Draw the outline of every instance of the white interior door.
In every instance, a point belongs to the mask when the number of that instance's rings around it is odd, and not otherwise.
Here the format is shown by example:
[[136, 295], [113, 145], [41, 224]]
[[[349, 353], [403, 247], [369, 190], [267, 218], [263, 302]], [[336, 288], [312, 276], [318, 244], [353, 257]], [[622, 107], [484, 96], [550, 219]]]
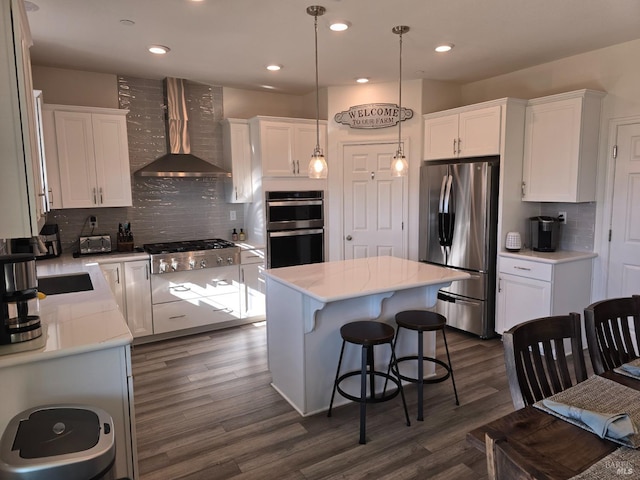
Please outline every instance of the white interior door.
[[611, 223], [611, 236], [607, 293], [608, 298], [627, 296], [640, 293], [640, 124], [620, 125], [617, 134], [617, 141], [618, 151], [615, 168]]
[[345, 145], [343, 162], [344, 174], [344, 203], [343, 207], [344, 235], [344, 258], [348, 259], [387, 255], [404, 258], [404, 227], [403, 197], [405, 190], [406, 177], [391, 177], [391, 162], [397, 148], [397, 144], [388, 143]]

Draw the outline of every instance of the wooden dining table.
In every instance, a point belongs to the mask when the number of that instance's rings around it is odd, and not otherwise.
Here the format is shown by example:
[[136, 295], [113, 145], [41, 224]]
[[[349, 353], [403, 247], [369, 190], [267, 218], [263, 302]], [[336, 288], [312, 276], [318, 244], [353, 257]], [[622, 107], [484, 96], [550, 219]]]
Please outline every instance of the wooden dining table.
[[[565, 480], [581, 473], [620, 447], [617, 443], [601, 438], [586, 430], [529, 405], [475, 429], [467, 433], [467, 441], [486, 454], [489, 450], [488, 463], [489, 479], [496, 478], [495, 461], [500, 462], [500, 471], [505, 472], [498, 477], [510, 479]], [[640, 391], [640, 380], [610, 371], [606, 371], [601, 376], [636, 390]], [[640, 472], [635, 472], [630, 476], [622, 476], [619, 478], [640, 478]]]

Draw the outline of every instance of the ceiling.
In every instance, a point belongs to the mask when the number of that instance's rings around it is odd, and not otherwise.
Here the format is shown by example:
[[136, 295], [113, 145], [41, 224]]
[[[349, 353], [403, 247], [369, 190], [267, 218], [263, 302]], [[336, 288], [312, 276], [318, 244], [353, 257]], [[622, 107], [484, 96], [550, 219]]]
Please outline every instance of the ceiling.
[[[302, 95], [314, 90], [314, 18], [305, 12], [316, 0], [114, 0], [32, 0], [40, 9], [28, 12], [34, 43], [31, 51], [33, 64], [156, 79], [172, 76], [209, 84], [250, 89], [271, 87], [271, 91]], [[397, 81], [399, 64], [399, 38], [390, 30], [397, 25], [407, 25], [411, 30], [403, 36], [403, 79], [427, 79], [467, 83], [588, 51], [640, 38], [640, 0], [318, 0], [327, 13], [318, 19], [319, 86], [353, 85], [356, 77], [369, 77], [372, 83]], [[331, 32], [328, 24], [337, 19], [348, 20], [352, 25], [346, 32]], [[147, 53], [147, 45], [160, 44], [172, 48], [168, 55], [156, 56]], [[455, 48], [447, 54], [436, 53], [433, 48], [440, 42], [454, 43]], [[284, 65], [280, 72], [269, 72], [264, 68], [269, 62]], [[136, 23], [128, 26], [120, 22], [126, 19]]]

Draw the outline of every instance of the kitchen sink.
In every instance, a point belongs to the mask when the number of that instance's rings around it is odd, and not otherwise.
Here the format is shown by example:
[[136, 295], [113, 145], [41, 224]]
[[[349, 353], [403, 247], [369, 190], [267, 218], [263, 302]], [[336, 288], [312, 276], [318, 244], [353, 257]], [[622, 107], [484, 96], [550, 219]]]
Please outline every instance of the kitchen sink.
[[39, 277], [38, 280], [38, 291], [39, 291], [47, 295], [51, 295], [94, 290], [89, 273], [82, 273], [75, 273], [51, 276]]

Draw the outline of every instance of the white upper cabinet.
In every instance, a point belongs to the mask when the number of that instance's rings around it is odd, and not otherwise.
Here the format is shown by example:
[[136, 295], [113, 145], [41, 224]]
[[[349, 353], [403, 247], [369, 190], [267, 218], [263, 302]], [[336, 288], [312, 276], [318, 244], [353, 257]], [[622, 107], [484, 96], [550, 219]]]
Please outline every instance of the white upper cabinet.
[[251, 165], [251, 146], [249, 125], [247, 120], [241, 119], [225, 119], [223, 122], [223, 155], [225, 168], [232, 173], [232, 178], [225, 178], [225, 189], [227, 201], [231, 203], [249, 203], [253, 201], [253, 191]]
[[[49, 181], [52, 192], [52, 208], [75, 208], [131, 206], [132, 202], [126, 119], [126, 110], [85, 107], [73, 107], [58, 105], [45, 105], [45, 110], [52, 111], [53, 115], [43, 114], [45, 143], [48, 160]], [[55, 130], [55, 136], [46, 129]], [[55, 138], [55, 146], [51, 143]]]
[[[256, 117], [250, 120], [253, 149], [257, 161], [261, 167], [262, 177], [308, 177], [308, 165], [316, 145], [316, 120], [274, 118], [266, 117]], [[319, 126], [320, 132], [320, 147], [326, 155], [326, 121], [321, 121]]]
[[526, 110], [522, 192], [524, 201], [547, 202], [587, 202], [596, 200], [596, 181], [601, 99], [605, 94], [601, 92], [586, 90], [572, 92], [530, 100]]
[[501, 106], [478, 108], [471, 106], [462, 111], [448, 115], [436, 114], [424, 115], [424, 132], [423, 159], [428, 160], [495, 155], [500, 154], [500, 132]]
[[23, 2], [18, 0], [0, 2], [0, 69], [3, 73], [0, 77], [0, 144], [2, 148], [2, 175], [0, 175], [0, 205], [4, 206], [0, 219], [0, 238], [12, 238], [37, 236], [45, 220], [44, 215], [46, 209], [42, 203], [44, 190], [40, 183], [36, 111], [32, 83], [30, 57], [31, 36]]

